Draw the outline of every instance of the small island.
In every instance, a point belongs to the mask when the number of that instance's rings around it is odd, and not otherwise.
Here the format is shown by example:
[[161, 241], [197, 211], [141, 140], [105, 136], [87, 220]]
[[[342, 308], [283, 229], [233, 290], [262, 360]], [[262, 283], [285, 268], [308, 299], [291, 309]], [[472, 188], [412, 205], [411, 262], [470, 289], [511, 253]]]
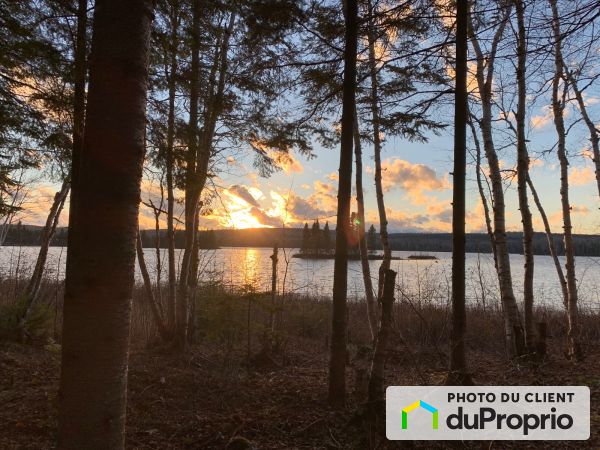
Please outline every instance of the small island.
[[[305, 223], [302, 237], [302, 245], [299, 252], [293, 255], [294, 258], [308, 259], [334, 259], [335, 253], [333, 246], [334, 235], [330, 230], [328, 221], [322, 230], [317, 219], [309, 229], [308, 223]], [[356, 213], [352, 213], [350, 223], [350, 241], [348, 244], [348, 260], [360, 260], [359, 237], [359, 230]], [[372, 224], [366, 234], [366, 242], [368, 250], [368, 260], [382, 260], [384, 255], [374, 252], [377, 246], [378, 238], [375, 227]], [[401, 260], [405, 258], [392, 256], [390, 260]]]

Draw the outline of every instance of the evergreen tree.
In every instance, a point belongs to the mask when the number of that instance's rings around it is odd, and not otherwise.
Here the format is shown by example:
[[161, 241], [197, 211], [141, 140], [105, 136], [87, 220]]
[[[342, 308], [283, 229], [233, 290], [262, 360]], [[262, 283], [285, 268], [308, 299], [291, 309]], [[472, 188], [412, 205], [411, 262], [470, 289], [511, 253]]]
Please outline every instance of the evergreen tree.
[[367, 244], [369, 251], [374, 251], [377, 247], [377, 237], [376, 230], [373, 224], [372, 224], [369, 229], [367, 233]]
[[322, 239], [320, 225], [318, 218], [313, 224], [312, 228], [311, 237], [311, 251], [313, 255], [319, 255], [322, 247]]
[[305, 254], [306, 253], [307, 253], [310, 247], [310, 239], [311, 235], [308, 223], [305, 223], [304, 226], [302, 236], [301, 253]]
[[332, 244], [331, 239], [331, 232], [328, 223], [327, 221], [323, 229], [323, 250], [324, 248], [326, 254], [330, 253]]

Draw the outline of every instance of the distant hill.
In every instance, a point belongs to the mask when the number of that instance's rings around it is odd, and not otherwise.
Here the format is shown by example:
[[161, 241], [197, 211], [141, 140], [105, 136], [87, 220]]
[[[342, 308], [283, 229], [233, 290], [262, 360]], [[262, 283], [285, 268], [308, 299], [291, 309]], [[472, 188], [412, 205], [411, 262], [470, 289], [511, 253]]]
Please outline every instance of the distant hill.
[[[211, 230], [200, 232], [200, 241], [204, 248], [227, 247], [272, 247], [276, 242], [281, 247], [300, 248], [302, 240], [302, 228], [270, 228]], [[450, 252], [452, 248], [451, 233], [390, 233], [390, 244], [393, 250], [432, 252]], [[10, 228], [4, 246], [34, 246], [39, 244], [42, 226], [16, 225]], [[580, 256], [600, 256], [600, 235], [574, 235], [574, 239], [576, 254]], [[491, 253], [491, 248], [488, 235], [484, 233], [471, 233], [467, 235], [466, 243], [467, 253]], [[507, 242], [510, 254], [522, 254], [522, 234], [513, 232], [507, 234]], [[549, 254], [545, 233], [535, 233], [533, 243], [535, 254], [545, 255]], [[52, 242], [52, 246], [65, 246], [67, 241], [67, 228], [59, 228]], [[144, 247], [155, 247], [155, 230], [142, 230], [142, 239]], [[177, 231], [175, 238], [176, 248], [184, 248], [184, 231]], [[562, 235], [554, 235], [555, 244], [562, 255]], [[159, 232], [161, 248], [166, 246], [166, 229]], [[335, 238], [335, 231], [331, 231], [332, 243]]]

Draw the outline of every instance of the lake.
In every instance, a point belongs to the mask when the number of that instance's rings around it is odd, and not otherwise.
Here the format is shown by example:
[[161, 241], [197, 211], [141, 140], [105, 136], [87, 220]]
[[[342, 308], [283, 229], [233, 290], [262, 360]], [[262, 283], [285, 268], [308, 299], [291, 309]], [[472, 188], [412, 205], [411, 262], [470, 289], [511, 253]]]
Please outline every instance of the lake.
[[[200, 264], [202, 281], [217, 281], [232, 287], [246, 287], [258, 290], [271, 290], [271, 248], [224, 248], [216, 250], [202, 250]], [[397, 271], [397, 299], [421, 302], [447, 302], [450, 296], [451, 252], [429, 252], [428, 255], [436, 256], [438, 260], [402, 260], [392, 261], [392, 269]], [[279, 249], [278, 291], [321, 297], [331, 297], [333, 277], [333, 260], [315, 260], [292, 258], [297, 249]], [[467, 254], [467, 301], [472, 304], [498, 305], [499, 297], [498, 285], [491, 254], [473, 254]], [[562, 308], [562, 296], [555, 268], [551, 256], [535, 256], [535, 301], [538, 306]], [[576, 268], [581, 307], [589, 309], [600, 309], [600, 257], [576, 257]], [[0, 247], [0, 277], [28, 276], [38, 254], [38, 247]], [[64, 278], [66, 247], [50, 247], [45, 277], [59, 281]], [[364, 290], [360, 261], [349, 261], [348, 298], [357, 300], [363, 298]], [[511, 265], [515, 290], [518, 300], [522, 300], [523, 255], [511, 255]], [[156, 254], [154, 249], [146, 248], [144, 253], [151, 277], [156, 280], [157, 273]], [[162, 264], [161, 271], [162, 281], [166, 281], [166, 249], [161, 249]], [[375, 286], [380, 261], [370, 261], [371, 272]], [[393, 255], [405, 258], [417, 252], [394, 251]], [[141, 276], [136, 265], [136, 280], [141, 283]], [[179, 262], [183, 250], [176, 250], [176, 257]]]

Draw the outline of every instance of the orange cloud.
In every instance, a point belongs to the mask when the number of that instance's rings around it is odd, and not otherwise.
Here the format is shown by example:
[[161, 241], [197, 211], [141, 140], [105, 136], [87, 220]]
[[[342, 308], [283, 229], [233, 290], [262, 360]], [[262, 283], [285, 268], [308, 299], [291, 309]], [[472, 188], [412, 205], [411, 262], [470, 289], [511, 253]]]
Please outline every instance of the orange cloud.
[[577, 167], [571, 168], [569, 175], [569, 179], [570, 183], [574, 186], [580, 186], [595, 182], [596, 179], [594, 170], [590, 166], [586, 166], [581, 168]]
[[435, 170], [423, 164], [413, 164], [407, 161], [398, 159], [386, 160], [382, 162], [382, 183], [385, 191], [389, 191], [396, 188], [402, 189], [406, 191], [412, 203], [419, 205], [423, 204], [430, 203], [431, 199], [424, 193], [427, 191], [441, 191], [450, 188], [451, 185], [446, 177], [442, 178], [438, 176]]

